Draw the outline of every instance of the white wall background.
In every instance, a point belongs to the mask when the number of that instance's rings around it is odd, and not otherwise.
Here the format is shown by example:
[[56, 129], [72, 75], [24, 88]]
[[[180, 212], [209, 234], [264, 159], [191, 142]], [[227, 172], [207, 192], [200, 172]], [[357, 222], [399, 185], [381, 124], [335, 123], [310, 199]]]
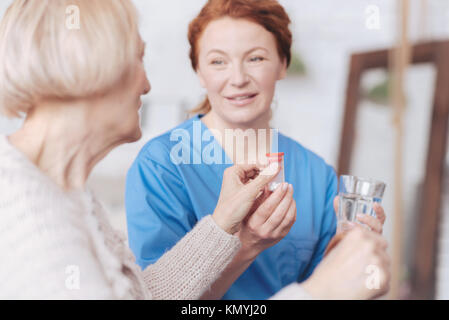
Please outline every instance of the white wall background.
[[[293, 20], [294, 47], [304, 59], [307, 69], [307, 76], [300, 78], [288, 78], [279, 83], [276, 98], [278, 107], [274, 111], [273, 125], [285, 133], [322, 156], [330, 164], [336, 166], [349, 58], [352, 52], [391, 47], [396, 40], [396, 2], [391, 0], [281, 0]], [[205, 0], [133, 0], [139, 10], [142, 37], [147, 42], [146, 67], [153, 91], [144, 99], [148, 107], [144, 113], [144, 136], [139, 142], [119, 147], [97, 166], [92, 175], [89, 183], [111, 211], [111, 219], [116, 227], [126, 231], [126, 224], [123, 201], [125, 174], [140, 148], [148, 139], [174, 126], [184, 119], [185, 109], [191, 109], [200, 101], [204, 94], [190, 66], [188, 57], [187, 24], [199, 11]], [[406, 87], [408, 103], [405, 119], [406, 135], [404, 139], [404, 162], [405, 240], [408, 244], [413, 237], [411, 220], [416, 206], [415, 199], [417, 185], [422, 181], [430, 117], [430, 110], [435, 72], [430, 66], [414, 66], [408, 73]], [[393, 170], [394, 132], [392, 128], [392, 110], [363, 101], [357, 125], [359, 129], [352, 170], [354, 174], [384, 180], [388, 185], [384, 200], [384, 207], [388, 216], [385, 227], [385, 237], [391, 239], [394, 190]], [[421, 0], [412, 0], [410, 31], [412, 40], [449, 38], [449, 0], [428, 0], [426, 24], [421, 23], [422, 15]], [[379, 9], [380, 24], [378, 29], [367, 28], [367, 9], [370, 5]], [[13, 121], [0, 117], [0, 133], [11, 133], [20, 126], [20, 121]], [[449, 281], [440, 281], [441, 297], [449, 298], [449, 289], [443, 284]], [[441, 279], [447, 279], [449, 262], [441, 266]], [[11, 0], [0, 0], [0, 17], [4, 12]], [[367, 77], [367, 81], [380, 78], [375, 72]], [[445, 261], [446, 253], [442, 252], [441, 259]], [[449, 217], [446, 226], [449, 236]]]

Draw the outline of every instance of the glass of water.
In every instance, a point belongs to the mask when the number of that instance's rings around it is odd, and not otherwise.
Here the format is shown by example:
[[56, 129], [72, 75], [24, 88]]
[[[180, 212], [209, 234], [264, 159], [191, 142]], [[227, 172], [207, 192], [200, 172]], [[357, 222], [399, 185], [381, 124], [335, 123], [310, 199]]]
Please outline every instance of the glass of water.
[[337, 216], [338, 218], [338, 228], [343, 231], [348, 229], [348, 222], [357, 222], [356, 215], [360, 213], [363, 214], [367, 214], [376, 217], [373, 207], [374, 203], [381, 203], [386, 186], [387, 185], [383, 182], [371, 179], [366, 179], [349, 175], [341, 175], [339, 182], [339, 208]]

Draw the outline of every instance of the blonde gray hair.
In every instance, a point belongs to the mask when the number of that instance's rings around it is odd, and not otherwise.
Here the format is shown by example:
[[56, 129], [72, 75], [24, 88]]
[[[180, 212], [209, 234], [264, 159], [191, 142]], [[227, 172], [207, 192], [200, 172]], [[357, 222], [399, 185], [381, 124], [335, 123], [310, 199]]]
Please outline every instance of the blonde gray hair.
[[[141, 41], [138, 30], [136, 9], [130, 0], [14, 0], [6, 12], [0, 23], [0, 112], [9, 117], [19, 117], [29, 112], [39, 100], [47, 98], [66, 99], [81, 98], [105, 92], [115, 85], [133, 70], [132, 65], [139, 54], [139, 46]], [[75, 7], [79, 13], [79, 28], [70, 28], [67, 24], [68, 14], [67, 8]]]

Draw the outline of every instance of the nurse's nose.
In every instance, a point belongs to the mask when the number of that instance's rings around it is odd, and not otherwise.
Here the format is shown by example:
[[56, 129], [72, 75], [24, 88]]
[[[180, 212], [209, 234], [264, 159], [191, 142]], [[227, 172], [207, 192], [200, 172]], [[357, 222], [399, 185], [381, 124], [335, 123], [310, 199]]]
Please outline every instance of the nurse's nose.
[[236, 87], [244, 87], [249, 82], [249, 78], [243, 66], [239, 64], [240, 65], [235, 65], [232, 69], [231, 73], [232, 72], [230, 81], [231, 85], [235, 86]]

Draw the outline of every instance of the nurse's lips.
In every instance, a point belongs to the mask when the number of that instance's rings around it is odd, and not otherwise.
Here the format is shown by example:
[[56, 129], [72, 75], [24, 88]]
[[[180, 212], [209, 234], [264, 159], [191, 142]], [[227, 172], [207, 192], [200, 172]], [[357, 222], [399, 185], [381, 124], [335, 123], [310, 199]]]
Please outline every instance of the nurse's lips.
[[239, 106], [243, 106], [251, 103], [254, 101], [258, 94], [259, 93], [244, 93], [240, 94], [237, 94], [225, 97], [231, 104]]

